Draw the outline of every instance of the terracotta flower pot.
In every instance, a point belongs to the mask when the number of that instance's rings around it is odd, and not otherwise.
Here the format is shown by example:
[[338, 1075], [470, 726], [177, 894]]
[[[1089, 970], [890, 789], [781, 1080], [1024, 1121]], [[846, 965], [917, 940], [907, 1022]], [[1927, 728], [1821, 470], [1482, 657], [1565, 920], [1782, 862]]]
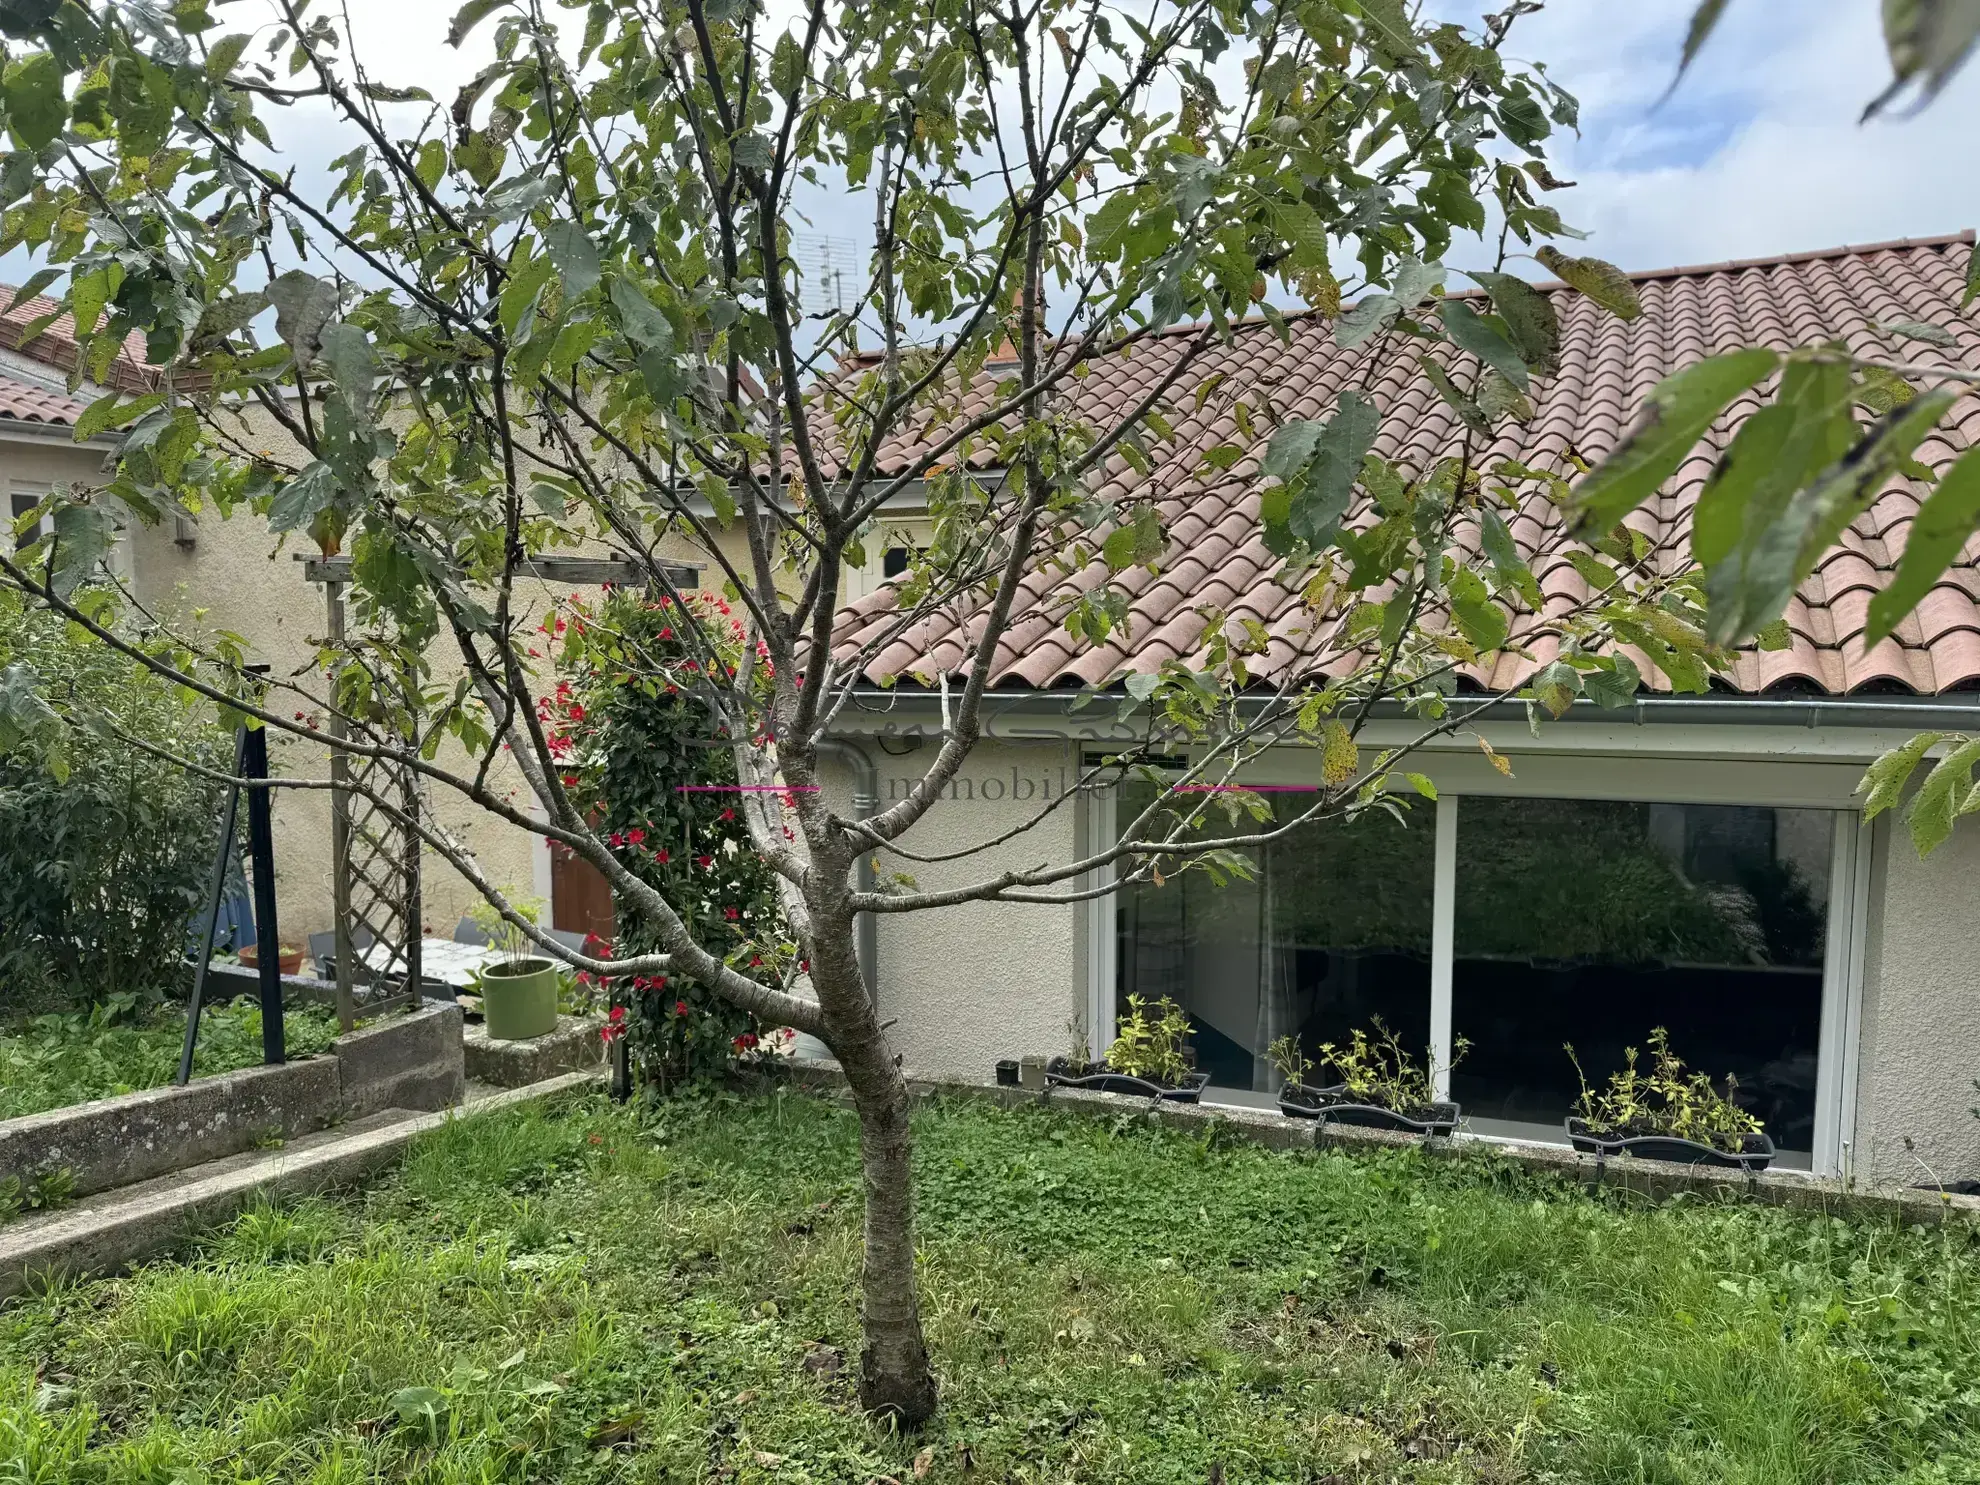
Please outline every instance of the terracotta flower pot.
[[[305, 953], [303, 949], [284, 946], [278, 953], [278, 972], [286, 976], [300, 975]], [[258, 946], [250, 945], [240, 950], [238, 956], [241, 966], [258, 969]]]

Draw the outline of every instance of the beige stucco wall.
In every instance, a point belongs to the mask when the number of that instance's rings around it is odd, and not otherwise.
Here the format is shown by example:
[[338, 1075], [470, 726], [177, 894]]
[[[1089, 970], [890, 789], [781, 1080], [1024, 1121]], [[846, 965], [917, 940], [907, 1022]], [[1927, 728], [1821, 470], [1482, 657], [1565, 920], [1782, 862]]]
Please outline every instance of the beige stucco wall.
[[1902, 830], [1879, 829], [1874, 861], [1866, 954], [1858, 1094], [1856, 1169], [1874, 1182], [1910, 1184], [1980, 1176], [1980, 1121], [1970, 1111], [1980, 1100], [1973, 1081], [1980, 1076], [1980, 833], [1964, 821], [1947, 843], [1922, 862]]
[[[990, 1079], [1000, 1058], [1061, 1053], [1069, 1041], [1068, 1022], [1085, 1009], [1083, 910], [1071, 906], [973, 903], [878, 918], [878, 998], [882, 1018], [895, 1021], [888, 1034], [909, 1072]], [[900, 843], [921, 853], [961, 851], [1021, 825], [1076, 777], [1077, 755], [1064, 743], [989, 740], [972, 752], [950, 792]], [[907, 871], [922, 889], [939, 889], [977, 881], [1004, 869], [1073, 860], [1080, 802], [1075, 799], [1019, 838], [959, 862], [883, 864], [883, 869]], [[881, 805], [900, 797], [930, 756], [926, 748], [901, 758], [891, 757], [870, 742], [865, 747], [878, 766]], [[850, 773], [841, 769], [832, 776], [841, 807], [850, 799]]]

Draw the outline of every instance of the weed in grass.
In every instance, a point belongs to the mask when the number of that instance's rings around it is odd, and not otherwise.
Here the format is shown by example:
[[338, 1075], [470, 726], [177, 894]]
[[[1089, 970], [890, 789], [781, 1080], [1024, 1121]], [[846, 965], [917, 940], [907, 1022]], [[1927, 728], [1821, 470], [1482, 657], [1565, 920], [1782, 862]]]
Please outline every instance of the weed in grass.
[[1554, 1183], [1490, 1157], [1279, 1155], [1117, 1122], [939, 1104], [917, 1116], [923, 1290], [944, 1388], [944, 1411], [920, 1437], [895, 1439], [858, 1414], [849, 1375], [857, 1365], [858, 1165], [852, 1116], [822, 1103], [781, 1095], [753, 1101], [711, 1096], [649, 1114], [584, 1100], [453, 1123], [422, 1141], [399, 1173], [352, 1200], [254, 1208], [190, 1256], [121, 1279], [66, 1286], [0, 1311], [0, 1479], [363, 1482], [931, 1481], [1203, 1485], [1203, 1481], [1866, 1482], [1954, 1485], [1980, 1475], [1980, 1245], [1964, 1226], [1927, 1231], [1690, 1200], [1652, 1208]]

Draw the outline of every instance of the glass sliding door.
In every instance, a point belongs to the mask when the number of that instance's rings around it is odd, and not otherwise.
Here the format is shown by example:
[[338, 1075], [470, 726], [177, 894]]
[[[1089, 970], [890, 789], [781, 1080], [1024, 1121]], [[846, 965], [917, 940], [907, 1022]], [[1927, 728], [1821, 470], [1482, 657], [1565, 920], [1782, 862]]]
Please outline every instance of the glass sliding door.
[[[1311, 1058], [1319, 1047], [1379, 1018], [1420, 1056], [1427, 1051], [1435, 837], [1433, 812], [1424, 804], [1400, 820], [1384, 811], [1308, 826], [1253, 853], [1254, 879], [1217, 882], [1206, 872], [1164, 870], [1164, 882], [1140, 882], [1121, 891], [1116, 902], [1117, 1014], [1130, 994], [1176, 1001], [1191, 1017], [1198, 1065], [1217, 1087], [1270, 1093], [1278, 1083], [1264, 1053], [1281, 1034], [1298, 1034]], [[1154, 786], [1139, 784], [1123, 788], [1117, 809], [1123, 827], [1151, 803]], [[1308, 794], [1290, 793], [1272, 800], [1283, 819], [1312, 803]], [[1212, 810], [1207, 828], [1225, 834], [1223, 811]]]
[[1818, 810], [1554, 799], [1466, 797], [1458, 803], [1451, 1031], [1472, 1045], [1450, 1082], [1469, 1119], [1545, 1128], [1555, 1139], [1579, 1086], [1563, 1043], [1571, 1043], [1591, 1083], [1603, 1082], [1657, 1026], [1668, 1029], [1673, 1050], [1695, 1070], [1738, 1078], [1740, 1102], [1761, 1118], [1783, 1151], [1813, 1149], [1834, 812]]

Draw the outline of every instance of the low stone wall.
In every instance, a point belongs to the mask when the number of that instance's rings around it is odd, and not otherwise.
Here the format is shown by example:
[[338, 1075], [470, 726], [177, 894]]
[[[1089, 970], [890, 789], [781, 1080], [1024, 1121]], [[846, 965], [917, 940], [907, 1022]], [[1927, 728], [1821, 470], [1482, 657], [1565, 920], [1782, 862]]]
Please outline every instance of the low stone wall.
[[463, 1046], [467, 1077], [471, 1082], [505, 1088], [525, 1087], [567, 1073], [604, 1067], [607, 1049], [599, 1034], [600, 1018], [561, 1015], [556, 1030], [539, 1038], [516, 1041], [490, 1039], [484, 1024], [474, 1023], [465, 1028]]
[[[918, 1100], [938, 1096], [979, 1099], [1012, 1109], [1035, 1103], [1071, 1114], [1102, 1119], [1138, 1118], [1201, 1136], [1211, 1130], [1274, 1149], [1417, 1147], [1434, 1158], [1497, 1156], [1532, 1171], [1555, 1174], [1591, 1187], [1608, 1185], [1660, 1202], [1682, 1192], [1717, 1198], [1739, 1197], [1781, 1207], [1840, 1216], [1897, 1217], [1909, 1222], [1935, 1224], [1952, 1219], [1980, 1223], [1980, 1197], [1951, 1195], [1924, 1190], [1856, 1185], [1789, 1172], [1751, 1172], [1626, 1157], [1607, 1160], [1562, 1146], [1507, 1143], [1464, 1136], [1428, 1139], [1399, 1133], [1292, 1118], [1273, 1111], [1184, 1104], [1063, 1088], [1038, 1091], [958, 1080], [910, 1078], [910, 1090]], [[817, 1091], [845, 1097], [845, 1079], [836, 1062], [794, 1059], [787, 1065], [790, 1078]]]
[[435, 1111], [459, 1102], [465, 1086], [459, 1007], [433, 1005], [338, 1039], [330, 1054], [275, 1066], [252, 1067], [196, 1080], [184, 1087], [168, 1086], [0, 1121], [0, 1180], [67, 1170], [80, 1196], [166, 1175], [388, 1107]]

